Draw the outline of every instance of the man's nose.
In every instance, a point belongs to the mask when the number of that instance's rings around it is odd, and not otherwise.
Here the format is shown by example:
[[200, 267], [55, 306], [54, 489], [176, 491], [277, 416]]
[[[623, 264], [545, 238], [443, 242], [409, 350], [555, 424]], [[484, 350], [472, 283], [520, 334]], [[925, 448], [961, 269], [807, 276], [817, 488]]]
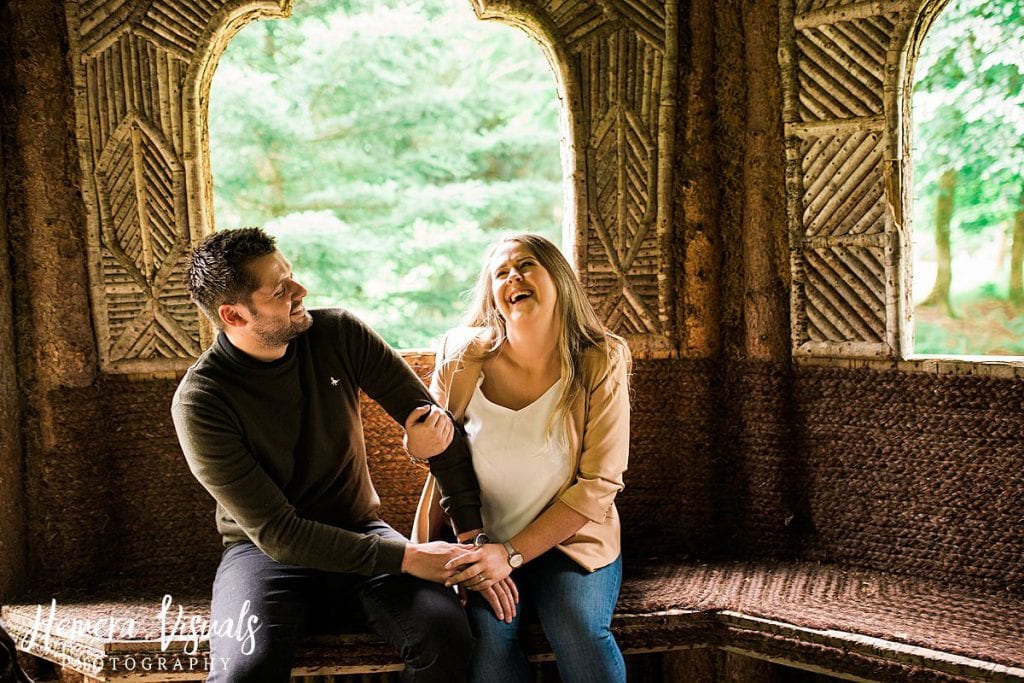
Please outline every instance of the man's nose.
[[305, 287], [299, 282], [295, 281], [294, 283], [295, 287], [295, 291], [293, 293], [293, 299], [304, 299], [308, 292]]

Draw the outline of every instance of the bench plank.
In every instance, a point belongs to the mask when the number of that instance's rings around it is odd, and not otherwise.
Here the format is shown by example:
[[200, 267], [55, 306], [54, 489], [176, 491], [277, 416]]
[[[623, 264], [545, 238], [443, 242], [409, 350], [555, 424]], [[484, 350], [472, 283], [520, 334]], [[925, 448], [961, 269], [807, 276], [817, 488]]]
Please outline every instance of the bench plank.
[[[1014, 596], [985, 594], [890, 574], [805, 562], [753, 562], [705, 563], [661, 560], [629, 563], [612, 628], [625, 654], [712, 647], [859, 680], [928, 681], [1024, 681], [1024, 601]], [[121, 598], [75, 602], [56, 606], [56, 623], [66, 627], [78, 623], [95, 625], [100, 619], [134, 620], [136, 631], [133, 638], [103, 638], [94, 633], [63, 630], [40, 634], [40, 614], [44, 625], [51, 605], [7, 605], [1, 612], [20, 650], [102, 680], [125, 680], [144, 672], [146, 680], [186, 680], [187, 671], [155, 671], [160, 655], [194, 668], [188, 657], [206, 658], [207, 643], [201, 642], [197, 651], [186, 651], [189, 641], [180, 637], [161, 644], [160, 598]], [[330, 675], [399, 670], [402, 662], [380, 638], [363, 632], [311, 637], [300, 647], [295, 664], [296, 675]], [[533, 660], [551, 660], [551, 651], [538, 625], [525, 631], [523, 645]], [[185, 615], [209, 619], [208, 599], [192, 598], [179, 602]], [[148, 661], [151, 671], [139, 672], [141, 661]]]

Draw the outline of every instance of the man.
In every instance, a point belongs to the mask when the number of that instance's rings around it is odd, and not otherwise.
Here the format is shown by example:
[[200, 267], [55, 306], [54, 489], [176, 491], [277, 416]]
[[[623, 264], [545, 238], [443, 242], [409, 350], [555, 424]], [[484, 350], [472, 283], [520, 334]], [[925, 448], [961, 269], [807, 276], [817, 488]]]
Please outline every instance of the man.
[[379, 499], [368, 474], [357, 392], [362, 389], [405, 428], [409, 453], [427, 459], [447, 496], [448, 512], [464, 540], [481, 528], [478, 487], [464, 440], [403, 360], [365, 324], [341, 308], [307, 311], [302, 302], [308, 291], [294, 279], [290, 263], [261, 228], [217, 232], [203, 241], [192, 254], [187, 277], [188, 294], [220, 330], [216, 341], [187, 372], [175, 395], [171, 413], [190, 470], [217, 501], [217, 526], [226, 545], [212, 590], [211, 681], [288, 681], [297, 638], [314, 628], [334, 625], [347, 612], [362, 612], [367, 622], [404, 656], [407, 681], [461, 681], [474, 642], [455, 593], [438, 584], [454, 574], [443, 565], [466, 550], [447, 543], [412, 544], [378, 517]]

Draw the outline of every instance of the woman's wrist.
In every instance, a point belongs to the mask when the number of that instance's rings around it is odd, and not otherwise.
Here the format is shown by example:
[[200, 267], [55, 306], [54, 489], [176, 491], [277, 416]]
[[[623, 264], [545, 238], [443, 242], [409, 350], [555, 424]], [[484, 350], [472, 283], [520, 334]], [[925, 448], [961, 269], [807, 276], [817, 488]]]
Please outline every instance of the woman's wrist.
[[525, 558], [521, 552], [514, 546], [511, 540], [495, 544], [499, 547], [500, 551], [503, 555], [510, 569], [516, 569], [522, 566], [525, 562]]

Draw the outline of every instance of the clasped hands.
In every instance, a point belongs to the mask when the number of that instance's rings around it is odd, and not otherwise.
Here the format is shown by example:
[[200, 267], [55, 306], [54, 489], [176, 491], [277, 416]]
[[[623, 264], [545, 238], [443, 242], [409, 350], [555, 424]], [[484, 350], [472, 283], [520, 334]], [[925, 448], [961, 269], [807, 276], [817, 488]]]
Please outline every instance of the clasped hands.
[[498, 619], [510, 623], [516, 615], [516, 605], [519, 600], [518, 590], [510, 576], [511, 571], [504, 548], [499, 544], [489, 544], [479, 547], [436, 541], [427, 543], [416, 543], [407, 545], [402, 565], [402, 571], [427, 580], [459, 587], [459, 594], [464, 604], [468, 596], [467, 589], [478, 592], [488, 603]]
[[[478, 547], [435, 542], [419, 545], [413, 556], [413, 562], [417, 567], [403, 563], [403, 569], [423, 578], [444, 582], [447, 587], [457, 586], [464, 605], [468, 596], [464, 589], [476, 591], [488, 602], [498, 619], [511, 623], [516, 614], [516, 605], [519, 600], [518, 590], [509, 576], [511, 570], [506, 553], [500, 544], [488, 544]], [[435, 405], [425, 406], [414, 409], [405, 420], [405, 447], [411, 456], [422, 459], [432, 457], [446, 450], [453, 437], [454, 426], [447, 413]], [[444, 560], [443, 571], [436, 570], [438, 560]], [[415, 556], [427, 561], [415, 562]]]
[[464, 589], [479, 592], [491, 607], [498, 619], [510, 623], [516, 615], [516, 606], [519, 600], [518, 590], [510, 576], [512, 569], [508, 562], [508, 554], [500, 544], [490, 543], [478, 547], [470, 546], [457, 546], [462, 552], [451, 559], [445, 564], [445, 569], [456, 572], [445, 581], [445, 586], [458, 586], [460, 597], [465, 605], [468, 596]]

